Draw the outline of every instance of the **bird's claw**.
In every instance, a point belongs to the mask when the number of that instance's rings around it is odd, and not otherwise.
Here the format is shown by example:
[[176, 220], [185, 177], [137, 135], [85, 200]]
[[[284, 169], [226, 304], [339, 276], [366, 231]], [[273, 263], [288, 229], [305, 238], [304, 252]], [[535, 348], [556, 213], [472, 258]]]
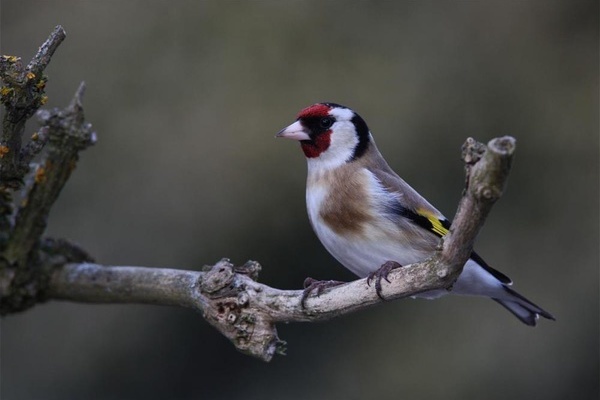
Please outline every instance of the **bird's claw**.
[[375, 280], [375, 287], [377, 296], [382, 300], [386, 300], [382, 294], [382, 288], [381, 284], [382, 278], [389, 283], [391, 283], [388, 278], [390, 272], [394, 269], [402, 267], [400, 264], [394, 261], [387, 261], [378, 269], [370, 273], [367, 278], [367, 283], [370, 287], [371, 281]]
[[327, 280], [321, 281], [308, 277], [304, 280], [303, 286], [304, 288], [301, 300], [301, 305], [304, 310], [306, 307], [306, 300], [314, 291], [317, 297], [326, 289], [344, 284], [347, 282], [332, 280]]

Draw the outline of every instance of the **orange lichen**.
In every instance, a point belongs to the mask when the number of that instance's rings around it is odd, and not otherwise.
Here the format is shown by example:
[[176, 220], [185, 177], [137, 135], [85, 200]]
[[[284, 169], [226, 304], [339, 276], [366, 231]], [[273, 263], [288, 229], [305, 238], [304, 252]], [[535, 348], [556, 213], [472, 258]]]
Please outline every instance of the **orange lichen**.
[[44, 95], [42, 96], [41, 96], [40, 100], [40, 104], [42, 105], [46, 104], [48, 100], [48, 96]]
[[46, 178], [46, 171], [44, 167], [40, 166], [39, 166], [36, 171], [35, 174], [35, 182], [39, 184], [44, 182]]
[[16, 56], [3, 55], [2, 58], [7, 61], [11, 63], [13, 63], [17, 62], [20, 58]]
[[26, 78], [29, 80], [33, 79], [37, 76], [34, 73], [30, 72], [29, 72], [26, 74]]
[[3, 158], [5, 154], [7, 154], [10, 150], [7, 146], [1, 145], [0, 146], [0, 158]]
[[31, 140], [36, 141], [39, 139], [39, 135], [38, 132], [34, 132], [31, 137]]
[[3, 96], [3, 97], [8, 95], [14, 91], [14, 89], [4, 86], [1, 88], [0, 89], [0, 95]]

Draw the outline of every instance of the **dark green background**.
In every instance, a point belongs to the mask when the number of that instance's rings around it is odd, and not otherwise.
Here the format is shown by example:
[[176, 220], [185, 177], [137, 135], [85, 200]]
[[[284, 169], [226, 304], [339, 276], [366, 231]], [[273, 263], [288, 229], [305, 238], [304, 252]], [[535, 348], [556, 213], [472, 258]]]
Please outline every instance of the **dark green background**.
[[24, 399], [532, 399], [597, 399], [599, 378], [598, 207], [598, 1], [535, 0], [477, 1], [69, 1], [1, 0], [1, 52], [29, 59], [56, 24], [63, 24], [68, 34], [47, 71], [49, 107], [66, 105], [81, 80], [87, 81], [86, 111], [98, 134], [98, 144], [87, 151], [51, 214], [48, 233], [78, 241], [103, 264], [195, 268], [227, 256], [238, 264], [252, 258], [263, 264], [262, 282], [281, 288], [300, 288], [306, 275], [322, 279], [352, 279], [326, 252], [310, 230], [304, 206], [305, 161], [296, 143], [273, 139], [274, 134], [292, 121], [298, 110], [317, 101], [333, 101], [353, 107], [366, 119], [387, 161], [410, 183], [449, 216], [453, 215], [464, 182], [459, 148], [468, 135], [484, 141], [500, 135], [515, 135], [519, 145], [507, 192], [494, 209], [476, 245], [488, 262], [513, 278], [517, 289], [556, 315], [558, 322], [543, 321], [531, 330], [490, 300], [467, 298], [396, 301], [329, 322], [280, 326], [280, 336], [289, 342], [288, 355], [267, 364], [240, 354], [199, 316], [188, 310], [150, 306], [88, 305], [53, 302], [1, 320], [1, 400]]

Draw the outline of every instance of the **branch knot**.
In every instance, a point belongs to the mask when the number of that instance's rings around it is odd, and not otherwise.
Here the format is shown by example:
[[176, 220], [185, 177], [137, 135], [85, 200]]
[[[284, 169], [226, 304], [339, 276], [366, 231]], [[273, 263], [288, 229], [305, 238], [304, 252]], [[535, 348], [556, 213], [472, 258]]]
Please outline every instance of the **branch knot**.
[[229, 259], [224, 258], [208, 269], [201, 279], [201, 290], [206, 293], [210, 294], [214, 294], [231, 285], [234, 279], [234, 271], [233, 266], [229, 260]]

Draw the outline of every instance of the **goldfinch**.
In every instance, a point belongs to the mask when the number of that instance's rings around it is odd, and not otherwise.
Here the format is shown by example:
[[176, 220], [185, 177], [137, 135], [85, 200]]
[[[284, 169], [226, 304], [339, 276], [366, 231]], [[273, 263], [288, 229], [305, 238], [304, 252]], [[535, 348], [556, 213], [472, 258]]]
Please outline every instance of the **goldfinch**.
[[[425, 260], [435, 251], [441, 237], [448, 232], [450, 222], [390, 168], [378, 150], [366, 122], [353, 110], [335, 103], [317, 103], [300, 111], [295, 122], [279, 132], [276, 136], [299, 141], [308, 165], [306, 200], [309, 219], [313, 229], [324, 246], [341, 264], [360, 277], [378, 277], [379, 284], [382, 277], [386, 277], [393, 262], [405, 265]], [[504, 307], [525, 324], [535, 326], [539, 316], [553, 320], [553, 316], [509, 287], [513, 282], [505, 275], [491, 267], [474, 252], [451, 290], [439, 290], [422, 293], [416, 297], [433, 299], [448, 293], [489, 297]], [[377, 275], [383, 265], [383, 275]]]

